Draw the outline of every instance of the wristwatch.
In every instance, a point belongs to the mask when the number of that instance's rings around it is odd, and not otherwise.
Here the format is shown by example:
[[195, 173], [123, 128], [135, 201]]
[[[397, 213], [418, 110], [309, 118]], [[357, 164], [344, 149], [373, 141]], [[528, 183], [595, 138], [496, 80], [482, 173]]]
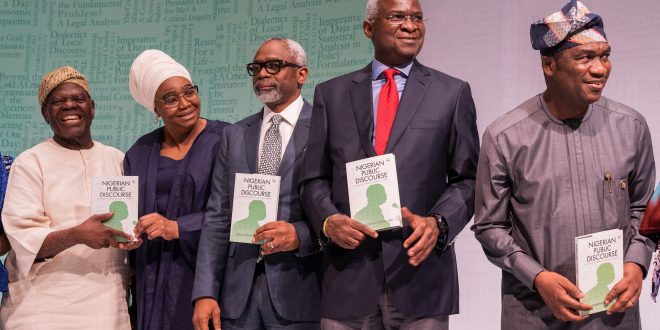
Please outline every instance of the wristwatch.
[[440, 232], [438, 236], [436, 245], [436, 249], [443, 250], [446, 248], [448, 237], [449, 228], [445, 219], [442, 215], [433, 213], [435, 214], [430, 214], [430, 216], [435, 218], [436, 220], [437, 225]]

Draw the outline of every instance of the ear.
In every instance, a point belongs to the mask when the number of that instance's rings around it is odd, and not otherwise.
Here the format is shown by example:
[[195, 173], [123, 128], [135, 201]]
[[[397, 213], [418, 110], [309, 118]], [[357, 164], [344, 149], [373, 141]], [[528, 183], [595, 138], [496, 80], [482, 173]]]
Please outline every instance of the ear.
[[557, 70], [557, 60], [552, 56], [541, 56], [542, 68], [543, 72], [546, 77], [552, 77]]
[[373, 34], [373, 24], [372, 22], [368, 20], [364, 20], [363, 23], [363, 31], [366, 37], [370, 39], [372, 38]]
[[95, 104], [94, 100], [91, 100], [91, 110], [90, 108], [91, 119], [94, 119], [95, 109]]
[[308, 67], [298, 68], [296, 75], [296, 79], [299, 86], [300, 88], [305, 83], [308, 77]]
[[44, 119], [47, 124], [50, 125], [49, 114], [45, 105], [46, 104], [42, 104], [41, 107], [41, 112]]

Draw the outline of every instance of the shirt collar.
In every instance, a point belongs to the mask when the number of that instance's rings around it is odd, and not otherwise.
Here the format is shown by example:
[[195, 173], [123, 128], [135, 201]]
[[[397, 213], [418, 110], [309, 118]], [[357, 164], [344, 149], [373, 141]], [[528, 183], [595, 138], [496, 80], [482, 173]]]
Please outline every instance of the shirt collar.
[[[375, 59], [372, 62], [372, 73], [371, 80], [378, 80], [380, 76], [385, 70], [390, 67], [382, 63]], [[411, 60], [410, 62], [394, 67], [395, 68], [402, 73], [403, 76], [408, 77], [413, 63]]]
[[[304, 102], [301, 94], [297, 98], [282, 111], [279, 113], [287, 123], [294, 127], [295, 127], [297, 121], [303, 106]], [[265, 123], [269, 122], [271, 118], [275, 113], [264, 104], [263, 121]]]

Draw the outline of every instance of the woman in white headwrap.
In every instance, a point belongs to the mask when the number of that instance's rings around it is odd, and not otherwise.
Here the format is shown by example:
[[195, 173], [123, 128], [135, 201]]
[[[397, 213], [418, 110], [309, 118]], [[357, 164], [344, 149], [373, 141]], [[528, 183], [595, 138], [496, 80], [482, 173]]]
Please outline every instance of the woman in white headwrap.
[[145, 243], [134, 253], [136, 275], [134, 304], [137, 308], [137, 329], [193, 329], [191, 296], [197, 247], [206, 203], [210, 194], [211, 176], [220, 135], [227, 123], [200, 118], [201, 103], [198, 92], [187, 69], [160, 50], [146, 50], [135, 59], [130, 69], [129, 84], [130, 92], [136, 101], [154, 114], [156, 123], [162, 117], [163, 126], [143, 136], [128, 150], [124, 161], [125, 175], [139, 175], [139, 221], [136, 227], [136, 234], [140, 235]]

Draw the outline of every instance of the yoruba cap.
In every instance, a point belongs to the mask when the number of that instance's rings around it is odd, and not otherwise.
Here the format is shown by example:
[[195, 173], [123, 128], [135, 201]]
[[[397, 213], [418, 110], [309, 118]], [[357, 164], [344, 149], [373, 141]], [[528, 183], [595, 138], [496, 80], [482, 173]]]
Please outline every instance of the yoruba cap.
[[40, 105], [43, 105], [50, 93], [59, 86], [64, 83], [73, 83], [78, 85], [84, 89], [89, 94], [91, 94], [88, 82], [84, 75], [72, 67], [68, 66], [63, 66], [50, 72], [43, 77], [38, 92], [38, 100]]
[[584, 44], [596, 42], [607, 42], [602, 19], [599, 15], [592, 13], [581, 1], [571, 0], [561, 10], [543, 18], [532, 24], [530, 30], [530, 36], [533, 49], [538, 50], [544, 55], [550, 55], [556, 52]]
[[134, 100], [153, 113], [155, 108], [154, 101], [156, 92], [162, 83], [166, 80], [172, 77], [178, 76], [186, 78], [190, 81], [192, 81], [191, 77], [187, 69], [161, 50], [149, 49], [141, 53], [133, 62], [130, 69], [129, 78], [129, 90]]

